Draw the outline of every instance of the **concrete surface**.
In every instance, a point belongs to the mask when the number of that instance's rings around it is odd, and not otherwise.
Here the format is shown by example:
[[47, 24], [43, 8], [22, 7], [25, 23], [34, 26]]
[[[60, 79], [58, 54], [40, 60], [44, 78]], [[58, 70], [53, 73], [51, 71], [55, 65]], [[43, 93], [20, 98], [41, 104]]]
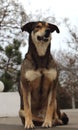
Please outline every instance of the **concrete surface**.
[[[21, 121], [19, 117], [9, 117], [11, 118], [6, 117], [4, 118], [0, 118], [0, 130], [25, 130], [23, 125], [22, 125]], [[78, 109], [74, 109], [76, 110], [64, 110], [64, 112], [66, 112], [68, 114], [69, 118], [69, 124], [68, 125], [60, 126], [49, 128], [46, 129], [51, 130], [78, 130]], [[42, 130], [43, 128], [38, 127], [34, 129], [36, 130], [39, 129], [37, 130]]]
[[[20, 98], [18, 92], [10, 92], [8, 93], [0, 93], [0, 118], [1, 116], [0, 121], [0, 130], [25, 130], [24, 127], [21, 122], [20, 118], [18, 116], [18, 112], [20, 108]], [[78, 130], [78, 109], [73, 109], [75, 110], [70, 109], [72, 110], [61, 110], [65, 112], [66, 112], [69, 117], [69, 124], [64, 126], [60, 126], [56, 127], [48, 128], [48, 130], [52, 130], [50, 129], [55, 130]], [[35, 129], [42, 130], [42, 128], [38, 127], [39, 128], [35, 128]]]

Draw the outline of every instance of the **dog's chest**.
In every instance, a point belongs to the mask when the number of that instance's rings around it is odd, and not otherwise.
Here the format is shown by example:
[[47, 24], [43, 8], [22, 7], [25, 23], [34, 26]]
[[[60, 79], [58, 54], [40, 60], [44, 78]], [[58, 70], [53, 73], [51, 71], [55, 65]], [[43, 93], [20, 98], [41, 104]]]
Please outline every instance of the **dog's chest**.
[[44, 56], [46, 52], [47, 48], [49, 44], [45, 44], [37, 43], [39, 44], [35, 44], [36, 49], [39, 56]]
[[[31, 94], [31, 99], [32, 107], [35, 109], [40, 109], [47, 103], [48, 95], [48, 87], [46, 91], [46, 88], [43, 86], [38, 86], [36, 89], [34, 86]], [[41, 84], [40, 83], [40, 85], [41, 85]]]

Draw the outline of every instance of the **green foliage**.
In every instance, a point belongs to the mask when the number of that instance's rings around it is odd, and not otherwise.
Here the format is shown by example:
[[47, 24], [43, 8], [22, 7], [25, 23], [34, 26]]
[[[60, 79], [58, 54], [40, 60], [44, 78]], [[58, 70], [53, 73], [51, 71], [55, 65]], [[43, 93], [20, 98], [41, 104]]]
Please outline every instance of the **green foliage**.
[[8, 58], [11, 58], [12, 57], [13, 47], [12, 45], [8, 45], [5, 49], [5, 53]]
[[17, 67], [21, 64], [22, 60], [21, 53], [19, 50], [21, 44], [22, 43], [17, 40], [15, 38], [13, 44], [7, 45], [3, 51], [3, 49], [0, 45], [0, 51], [1, 49], [7, 58], [2, 57], [1, 61], [2, 65], [0, 65], [1, 67], [0, 68], [3, 69], [3, 73], [1, 77], [0, 78], [1, 82], [2, 80], [5, 86], [5, 90], [3, 91], [7, 91], [12, 90], [12, 86], [17, 83], [20, 75], [19, 71], [19, 67]]
[[19, 48], [21, 43], [17, 40], [15, 38], [13, 44], [6, 46], [5, 51], [6, 56], [15, 63], [18, 64], [22, 63], [21, 62], [21, 54], [19, 50]]
[[3, 49], [1, 45], [0, 46], [0, 51], [3, 51]]
[[5, 92], [9, 91], [12, 87], [13, 83], [11, 75], [6, 72], [1, 76], [1, 79], [0, 79], [4, 84], [5, 87], [4, 92]]

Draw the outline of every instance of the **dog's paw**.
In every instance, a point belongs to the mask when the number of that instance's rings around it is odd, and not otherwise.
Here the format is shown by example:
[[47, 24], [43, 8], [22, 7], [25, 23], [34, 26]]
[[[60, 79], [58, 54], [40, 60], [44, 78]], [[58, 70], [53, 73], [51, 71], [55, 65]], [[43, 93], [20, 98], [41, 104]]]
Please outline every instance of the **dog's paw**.
[[58, 119], [55, 119], [53, 122], [53, 126], [63, 125], [63, 124], [62, 120]]
[[52, 121], [50, 120], [45, 120], [42, 125], [42, 127], [47, 127], [45, 128], [52, 127]]
[[25, 124], [25, 128], [29, 129], [30, 128], [34, 128], [35, 127], [32, 121], [28, 121], [26, 120]]

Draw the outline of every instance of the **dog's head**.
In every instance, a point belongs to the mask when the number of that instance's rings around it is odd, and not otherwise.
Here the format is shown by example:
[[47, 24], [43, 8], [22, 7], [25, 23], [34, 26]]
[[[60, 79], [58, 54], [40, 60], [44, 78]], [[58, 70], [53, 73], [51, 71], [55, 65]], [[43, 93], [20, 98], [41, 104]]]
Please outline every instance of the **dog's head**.
[[[21, 28], [23, 32], [24, 31], [27, 31], [31, 36], [32, 40], [35, 45], [37, 49], [37, 51], [42, 51], [41, 50], [43, 47], [45, 50], [44, 52], [43, 49], [41, 54], [40, 52], [40, 55], [44, 55], [45, 52], [48, 46], [51, 42], [51, 33], [55, 31], [58, 33], [60, 32], [57, 26], [53, 24], [48, 23], [40, 21], [36, 22], [30, 22], [26, 24]], [[39, 49], [40, 47], [40, 50]]]

